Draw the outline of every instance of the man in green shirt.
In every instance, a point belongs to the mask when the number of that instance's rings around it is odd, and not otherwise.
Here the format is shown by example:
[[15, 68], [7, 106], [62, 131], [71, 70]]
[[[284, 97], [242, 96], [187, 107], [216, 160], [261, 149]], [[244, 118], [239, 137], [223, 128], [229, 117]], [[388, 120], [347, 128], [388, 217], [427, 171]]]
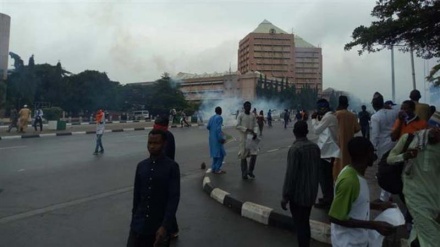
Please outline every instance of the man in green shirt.
[[373, 145], [368, 139], [361, 137], [355, 137], [348, 142], [348, 151], [352, 159], [352, 163], [343, 168], [336, 181], [334, 198], [329, 213], [331, 224], [331, 239], [333, 247], [360, 246], [367, 247], [369, 242], [368, 237], [368, 229], [373, 229], [386, 236], [392, 233], [394, 229], [393, 226], [385, 222], [375, 221], [370, 221], [370, 209], [384, 210], [394, 206], [388, 202], [378, 202], [370, 203], [368, 183], [364, 177], [365, 172], [368, 166], [372, 166], [375, 158]]

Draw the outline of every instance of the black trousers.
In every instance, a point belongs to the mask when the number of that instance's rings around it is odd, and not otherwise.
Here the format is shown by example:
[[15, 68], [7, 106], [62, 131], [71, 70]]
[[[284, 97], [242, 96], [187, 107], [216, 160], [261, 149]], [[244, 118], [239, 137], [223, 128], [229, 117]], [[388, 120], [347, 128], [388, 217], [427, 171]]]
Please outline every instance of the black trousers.
[[369, 131], [369, 125], [365, 125], [367, 126], [361, 126], [361, 132], [363, 137], [369, 139], [370, 134]]
[[319, 178], [319, 183], [322, 191], [323, 197], [323, 201], [331, 203], [333, 200], [334, 189], [333, 186], [333, 163], [334, 159], [333, 158], [330, 162], [324, 159], [321, 159], [321, 164]]
[[130, 230], [129, 237], [127, 243], [127, 247], [153, 247], [155, 240], [155, 235], [142, 235]]
[[311, 233], [309, 220], [312, 206], [304, 206], [298, 205], [293, 202], [290, 201], [289, 203], [292, 216], [296, 230], [297, 234], [298, 244], [299, 247], [309, 247], [310, 245]]
[[[154, 243], [156, 238], [155, 234], [149, 235], [145, 235], [139, 234], [131, 230], [130, 229], [129, 237], [127, 243], [127, 247], [154, 247]], [[167, 238], [162, 241], [161, 242], [159, 246], [162, 247], [168, 247], [169, 245], [169, 239]]]
[[41, 132], [42, 130], [42, 125], [43, 127], [42, 120], [41, 118], [36, 118], [34, 121], [34, 128], [36, 132], [37, 130], [37, 124], [39, 125], [40, 129]]

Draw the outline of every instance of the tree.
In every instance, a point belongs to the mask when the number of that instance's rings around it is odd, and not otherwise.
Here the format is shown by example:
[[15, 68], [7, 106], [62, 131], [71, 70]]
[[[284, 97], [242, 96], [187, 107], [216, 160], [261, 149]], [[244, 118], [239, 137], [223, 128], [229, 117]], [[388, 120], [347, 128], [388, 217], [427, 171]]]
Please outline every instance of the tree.
[[[378, 0], [371, 14], [379, 20], [373, 22], [369, 27], [364, 26], [360, 26], [355, 29], [352, 34], [353, 40], [345, 45], [345, 50], [350, 50], [357, 45], [362, 47], [358, 51], [359, 55], [366, 51], [369, 52], [376, 52], [395, 45], [405, 45], [399, 50], [408, 51], [412, 48], [416, 52], [417, 56], [427, 59], [434, 58], [440, 58], [440, 1], [436, 0]], [[436, 85], [440, 84], [439, 77], [434, 77], [440, 68], [438, 65], [427, 78]]]

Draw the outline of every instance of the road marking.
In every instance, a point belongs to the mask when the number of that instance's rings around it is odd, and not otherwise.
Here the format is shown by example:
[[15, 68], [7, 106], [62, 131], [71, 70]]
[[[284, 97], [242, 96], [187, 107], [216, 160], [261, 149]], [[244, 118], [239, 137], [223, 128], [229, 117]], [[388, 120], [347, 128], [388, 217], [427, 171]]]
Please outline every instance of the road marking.
[[268, 150], [267, 153], [278, 151], [279, 149], [278, 148], [276, 149]]
[[0, 150], [10, 149], [23, 148], [28, 146], [13, 146], [11, 147], [6, 147], [0, 148]]
[[128, 192], [132, 190], [133, 188], [131, 185], [130, 187], [126, 187], [121, 189], [116, 190], [95, 195], [67, 202], [57, 204], [42, 208], [14, 215], [1, 218], [0, 219], [0, 224], [4, 224], [13, 221], [19, 220], [25, 218], [31, 217], [37, 215], [46, 213], [52, 211], [57, 210], [68, 207], [95, 200], [115, 195]]
[[[46, 207], [12, 215], [0, 218], [0, 224], [3, 224], [42, 214], [77, 205], [109, 197], [120, 194], [129, 192], [133, 190], [133, 186], [129, 186], [111, 191], [93, 195], [70, 201], [51, 205]], [[181, 183], [201, 176], [199, 169], [197, 169], [190, 173], [181, 173]]]
[[18, 172], [22, 172], [26, 170], [25, 169], [22, 169], [18, 170]]

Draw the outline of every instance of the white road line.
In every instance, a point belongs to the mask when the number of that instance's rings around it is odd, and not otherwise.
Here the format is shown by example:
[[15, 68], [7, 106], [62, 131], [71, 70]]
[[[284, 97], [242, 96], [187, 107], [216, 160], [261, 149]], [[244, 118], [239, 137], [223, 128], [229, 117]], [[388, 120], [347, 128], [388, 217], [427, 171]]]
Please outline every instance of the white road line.
[[22, 172], [26, 170], [25, 169], [22, 169], [18, 170], [18, 172]]
[[279, 149], [278, 148], [276, 149], [268, 150], [267, 153], [278, 151]]
[[6, 147], [0, 148], [0, 150], [12, 149], [23, 148], [28, 146], [13, 146], [11, 147]]

